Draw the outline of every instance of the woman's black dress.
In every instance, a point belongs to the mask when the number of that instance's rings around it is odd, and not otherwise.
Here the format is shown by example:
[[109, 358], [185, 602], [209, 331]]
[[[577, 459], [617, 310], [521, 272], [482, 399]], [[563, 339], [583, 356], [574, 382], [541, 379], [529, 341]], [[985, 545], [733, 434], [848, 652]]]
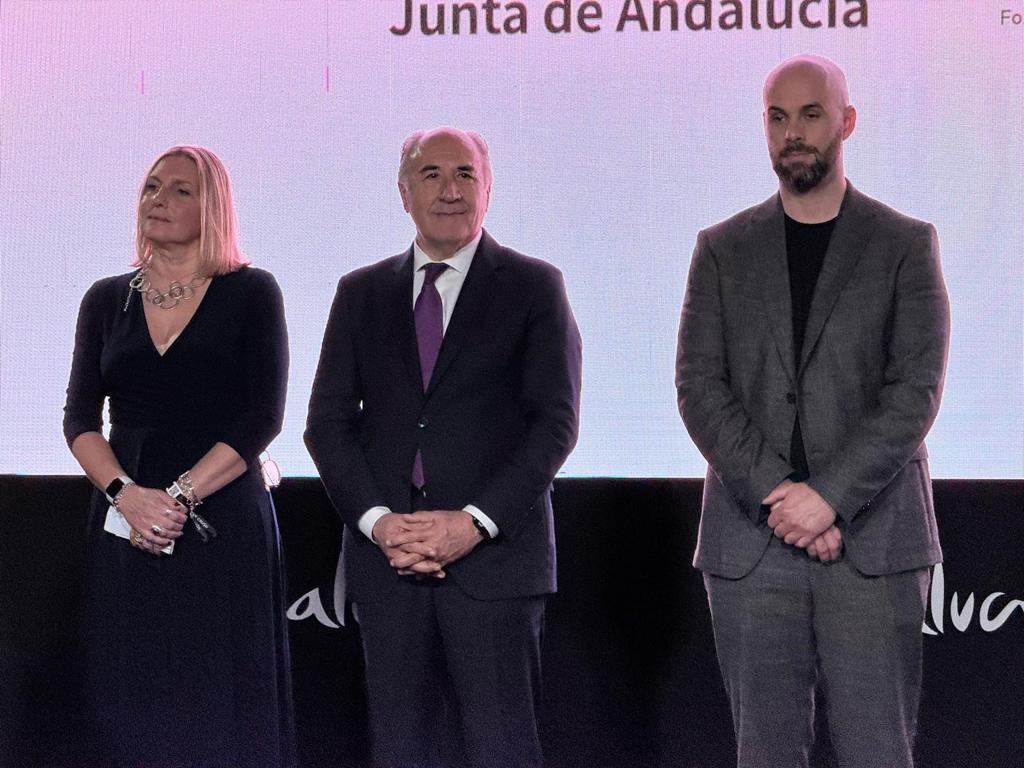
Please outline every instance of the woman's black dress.
[[192, 319], [162, 357], [153, 345], [145, 320], [141, 296], [129, 290], [130, 274], [101, 280], [91, 287], [81, 303], [65, 416], [65, 434], [69, 443], [85, 431], [100, 431], [103, 401], [109, 397], [110, 445], [127, 474], [140, 485], [164, 489], [219, 441], [233, 447], [250, 467], [245, 474], [207, 498], [198, 510], [220, 534], [204, 544], [190, 522], [169, 556], [155, 557], [102, 530], [108, 505], [103, 493], [93, 492], [88, 531], [89, 554], [82, 634], [85, 689], [82, 714], [89, 731], [90, 765], [234, 768], [292, 766], [294, 757], [289, 661], [280, 542], [273, 503], [262, 482], [258, 457], [282, 426], [289, 359], [282, 296], [272, 274], [253, 268], [244, 268], [212, 280]]

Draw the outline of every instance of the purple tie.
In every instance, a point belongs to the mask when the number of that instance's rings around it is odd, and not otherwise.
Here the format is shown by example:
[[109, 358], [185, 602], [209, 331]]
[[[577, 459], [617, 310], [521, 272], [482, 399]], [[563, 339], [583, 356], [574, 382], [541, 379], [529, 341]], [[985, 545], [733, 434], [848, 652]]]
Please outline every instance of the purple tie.
[[[443, 337], [443, 311], [441, 299], [435, 283], [440, 274], [448, 267], [444, 263], [430, 263], [424, 267], [424, 283], [414, 305], [414, 312], [418, 351], [424, 392], [427, 388], [436, 363]], [[421, 489], [425, 483], [421, 454], [418, 449], [415, 458], [412, 473], [412, 483]]]
[[430, 263], [424, 267], [424, 283], [414, 305], [415, 324], [418, 350], [424, 391], [427, 388], [437, 359], [443, 336], [443, 311], [441, 299], [435, 283], [440, 274], [448, 267], [444, 263]]

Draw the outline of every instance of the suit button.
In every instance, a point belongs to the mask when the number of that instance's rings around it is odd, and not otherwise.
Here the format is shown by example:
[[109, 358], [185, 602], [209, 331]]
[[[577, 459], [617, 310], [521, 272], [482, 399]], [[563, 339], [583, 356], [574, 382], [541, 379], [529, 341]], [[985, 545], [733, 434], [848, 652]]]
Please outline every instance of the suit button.
[[429, 423], [428, 417], [422, 416], [418, 422], [418, 427], [422, 429], [427, 427]]
[[787, 403], [794, 404], [798, 401], [796, 395], [792, 392], [787, 392], [785, 398]]

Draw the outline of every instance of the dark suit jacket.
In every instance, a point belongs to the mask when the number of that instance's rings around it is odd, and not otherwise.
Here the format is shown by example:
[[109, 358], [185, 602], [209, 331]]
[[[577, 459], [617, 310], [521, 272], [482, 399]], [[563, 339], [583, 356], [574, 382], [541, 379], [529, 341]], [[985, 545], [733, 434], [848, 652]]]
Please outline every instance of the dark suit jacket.
[[949, 313], [935, 230], [848, 187], [813, 296], [800, 363], [795, 371], [783, 208], [778, 195], [701, 232], [693, 255], [679, 329], [676, 378], [679, 408], [691, 436], [709, 463], [695, 566], [712, 574], [738, 579], [755, 567], [771, 536], [760, 500], [793, 471], [789, 461], [790, 438], [797, 410], [810, 469], [809, 483], [836, 510], [848, 557], [865, 574], [893, 573], [941, 561], [924, 439], [938, 411], [948, 349]]
[[577, 440], [581, 368], [581, 340], [558, 269], [500, 245], [484, 232], [459, 296], [426, 393], [422, 389], [413, 312], [413, 250], [350, 273], [340, 280], [330, 315], [311, 397], [305, 441], [331, 500], [345, 521], [344, 554], [348, 598], [365, 602], [382, 599], [399, 578], [376, 545], [358, 531], [358, 519], [370, 508], [381, 504], [398, 513], [410, 511], [411, 471], [416, 450], [421, 450], [431, 509], [460, 509], [474, 503], [498, 525], [501, 534], [445, 569], [470, 596], [488, 599], [551, 593], [556, 589], [554, 535], [550, 493], [553, 478]]

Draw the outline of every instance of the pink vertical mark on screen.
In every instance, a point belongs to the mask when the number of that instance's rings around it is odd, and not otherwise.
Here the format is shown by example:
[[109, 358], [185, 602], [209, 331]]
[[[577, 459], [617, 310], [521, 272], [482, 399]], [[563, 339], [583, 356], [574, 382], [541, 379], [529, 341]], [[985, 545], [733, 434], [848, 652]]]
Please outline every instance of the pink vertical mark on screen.
[[144, 70], [140, 70], [140, 94], [145, 94], [145, 79]]
[[329, 65], [325, 65], [325, 76], [324, 74], [325, 89], [328, 93], [330, 90], [330, 72]]

